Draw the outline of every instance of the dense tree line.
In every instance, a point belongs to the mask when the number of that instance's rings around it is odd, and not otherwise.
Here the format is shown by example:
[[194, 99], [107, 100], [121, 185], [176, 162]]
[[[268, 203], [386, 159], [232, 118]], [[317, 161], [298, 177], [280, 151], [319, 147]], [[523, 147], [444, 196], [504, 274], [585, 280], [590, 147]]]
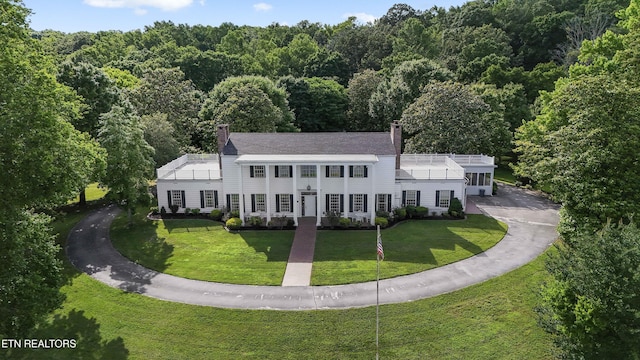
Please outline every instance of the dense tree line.
[[[374, 23], [360, 24], [354, 17], [333, 25], [303, 21], [291, 27], [275, 23], [266, 27], [239, 26], [228, 22], [217, 26], [176, 24], [167, 21], [155, 23], [140, 30], [125, 32], [113, 31], [65, 33], [49, 30], [32, 34], [60, 65], [61, 81], [73, 87], [74, 83], [67, 80], [70, 68], [90, 67], [101, 70], [129, 97], [140, 116], [166, 116], [167, 125], [146, 127], [146, 138], [153, 140], [158, 151], [160, 133], [176, 145], [181, 152], [216, 150], [210, 143], [215, 123], [234, 122], [234, 131], [385, 131], [392, 120], [400, 120], [407, 109], [420, 98], [425, 88], [449, 88], [452, 81], [478, 94], [494, 121], [461, 125], [443, 118], [456, 136], [446, 147], [429, 147], [430, 151], [476, 151], [497, 155], [510, 152], [511, 147], [503, 132], [505, 123], [511, 132], [534, 115], [534, 104], [541, 90], [552, 91], [555, 80], [565, 75], [569, 65], [575, 63], [581, 40], [595, 38], [610, 28], [616, 31], [614, 13], [628, 4], [624, 1], [475, 0], [453, 8], [415, 9], [405, 4], [396, 4]], [[482, 140], [482, 146], [469, 146], [470, 130], [489, 126], [489, 142]], [[408, 131], [405, 135], [409, 142], [418, 143], [426, 140], [412, 137], [425, 135]], [[157, 166], [169, 160], [156, 150]], [[284, 99], [274, 96], [276, 90], [268, 83], [285, 92]], [[451, 98], [450, 106], [458, 106], [465, 98]], [[96, 115], [88, 111], [89, 122], [95, 124]], [[91, 94], [76, 85], [79, 95]], [[92, 112], [104, 111], [96, 103]], [[242, 104], [256, 104], [253, 110]]]

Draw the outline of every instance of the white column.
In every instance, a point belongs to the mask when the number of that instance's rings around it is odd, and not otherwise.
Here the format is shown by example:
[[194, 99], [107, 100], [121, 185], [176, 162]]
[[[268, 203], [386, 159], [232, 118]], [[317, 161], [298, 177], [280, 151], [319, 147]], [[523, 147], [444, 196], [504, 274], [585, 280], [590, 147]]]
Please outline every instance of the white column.
[[375, 226], [375, 208], [376, 204], [375, 193], [376, 195], [375, 186], [375, 163], [370, 166], [371, 170], [367, 173], [371, 178], [371, 185], [368, 197], [369, 197], [368, 205], [369, 209], [367, 209], [370, 215], [370, 224]]
[[245, 203], [244, 202], [243, 181], [243, 165], [240, 164], [238, 167], [239, 171], [239, 195], [238, 193], [239, 201], [239, 216], [242, 222], [243, 226], [245, 225], [244, 212]]
[[266, 217], [267, 225], [271, 220], [271, 203], [270, 198], [271, 200], [270, 181], [270, 166], [269, 164], [265, 164], [265, 173], [266, 181], [265, 186], [266, 184], [265, 195], [265, 201], [266, 211], [267, 213]]
[[292, 191], [293, 197], [293, 204], [291, 204], [291, 205], [293, 209], [294, 225], [298, 227], [298, 201], [297, 180], [297, 169], [298, 165], [293, 164], [292, 169], [293, 187]]
[[349, 165], [345, 164], [344, 167], [344, 179], [343, 188], [344, 196], [343, 194], [344, 200], [344, 212], [342, 216], [345, 217], [349, 217], [347, 216], [349, 205], [349, 195], [348, 191], [349, 169]]
[[321, 177], [320, 166], [318, 163], [316, 166], [316, 219], [317, 217], [316, 224], [317, 226], [321, 226], [321, 211], [319, 197], [321, 191], [320, 180]]

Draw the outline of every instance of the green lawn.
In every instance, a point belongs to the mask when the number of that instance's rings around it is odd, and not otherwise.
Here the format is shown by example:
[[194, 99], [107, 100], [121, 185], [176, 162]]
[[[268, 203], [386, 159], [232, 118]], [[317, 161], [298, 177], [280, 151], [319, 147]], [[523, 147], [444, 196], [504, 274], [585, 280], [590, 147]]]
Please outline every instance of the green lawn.
[[[294, 231], [242, 231], [236, 234], [225, 231], [219, 223], [207, 220], [181, 220], [149, 221], [140, 210], [133, 227], [128, 227], [125, 214], [117, 217], [111, 229], [111, 235], [114, 247], [127, 257], [146, 267], [173, 275], [194, 279], [228, 283], [258, 285], [281, 285], [294, 235]], [[460, 260], [486, 250], [502, 239], [506, 231], [506, 225], [482, 215], [469, 215], [468, 220], [426, 221], [407, 221], [383, 232], [386, 259], [381, 265], [381, 277], [386, 278], [418, 272]], [[333, 230], [318, 232], [312, 278], [312, 285], [341, 284], [375, 280], [376, 272], [375, 231], [354, 230], [350, 231]]]
[[[0, 358], [37, 359], [75, 359], [79, 358], [130, 359], [371, 359], [375, 357], [375, 308], [329, 311], [296, 311], [292, 312], [228, 310], [171, 303], [113, 289], [83, 274], [73, 273], [63, 291], [67, 296], [63, 308], [55, 312], [49, 323], [30, 337], [35, 339], [62, 338], [79, 340], [76, 349], [56, 350], [24, 350], [5, 353], [0, 348]], [[495, 279], [452, 293], [414, 302], [380, 307], [380, 359], [552, 359], [552, 339], [538, 327], [532, 309], [536, 303], [536, 291], [547, 277], [542, 256], [528, 265]], [[58, 227], [64, 240], [72, 221]]]
[[[99, 187], [97, 183], [92, 183], [86, 188], [85, 192], [87, 201], [93, 201], [98, 200], [103, 198], [107, 192], [107, 189]], [[79, 196], [77, 196], [69, 203], [78, 203], [79, 201]]]
[[243, 231], [237, 234], [227, 232], [219, 222], [198, 219], [182, 220], [150, 221], [141, 214], [137, 216], [133, 227], [128, 227], [126, 215], [122, 214], [116, 218], [111, 229], [111, 235], [114, 247], [127, 257], [149, 268], [169, 274], [192, 279], [254, 285], [281, 285], [294, 235], [294, 231]]
[[[467, 220], [408, 221], [382, 231], [382, 235], [385, 258], [380, 265], [380, 278], [387, 278], [419, 272], [464, 259], [486, 250], [494, 245], [505, 236], [507, 225], [482, 215], [468, 215]], [[376, 272], [376, 231], [351, 230], [353, 231], [318, 231], [312, 275], [312, 285], [325, 285], [351, 283], [375, 280]]]

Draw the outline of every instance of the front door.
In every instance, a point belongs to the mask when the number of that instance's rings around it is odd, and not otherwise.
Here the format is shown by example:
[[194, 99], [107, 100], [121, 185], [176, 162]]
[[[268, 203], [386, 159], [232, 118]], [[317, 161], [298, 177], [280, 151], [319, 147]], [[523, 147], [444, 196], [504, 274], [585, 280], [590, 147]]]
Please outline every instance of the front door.
[[317, 195], [303, 195], [302, 198], [302, 216], [314, 216], [318, 215], [316, 214], [317, 206], [316, 208]]

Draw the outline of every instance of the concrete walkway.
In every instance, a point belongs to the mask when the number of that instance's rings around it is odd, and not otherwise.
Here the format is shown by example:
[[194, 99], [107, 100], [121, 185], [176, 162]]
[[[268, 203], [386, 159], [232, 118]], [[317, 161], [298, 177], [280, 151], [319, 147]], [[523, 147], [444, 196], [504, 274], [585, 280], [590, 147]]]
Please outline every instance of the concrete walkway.
[[316, 236], [316, 217], [303, 218], [298, 218], [298, 226], [295, 231], [294, 240], [290, 252], [287, 265], [283, 279], [282, 286], [309, 286], [311, 275], [314, 255]]
[[[250, 286], [215, 283], [186, 279], [155, 272], [133, 263], [118, 253], [109, 242], [109, 225], [119, 210], [112, 205], [92, 213], [76, 225], [69, 235], [66, 251], [70, 260], [77, 268], [109, 286], [160, 299], [184, 303], [225, 308], [294, 310], [339, 309], [370, 306], [376, 304], [376, 282], [332, 286]], [[487, 280], [513, 270], [533, 260], [552, 244], [557, 236], [558, 206], [525, 190], [501, 185], [497, 196], [472, 199], [477, 207], [485, 213], [507, 223], [509, 229], [504, 239], [486, 252], [458, 262], [419, 273], [380, 281], [380, 304], [398, 303], [422, 299], [458, 290]]]

